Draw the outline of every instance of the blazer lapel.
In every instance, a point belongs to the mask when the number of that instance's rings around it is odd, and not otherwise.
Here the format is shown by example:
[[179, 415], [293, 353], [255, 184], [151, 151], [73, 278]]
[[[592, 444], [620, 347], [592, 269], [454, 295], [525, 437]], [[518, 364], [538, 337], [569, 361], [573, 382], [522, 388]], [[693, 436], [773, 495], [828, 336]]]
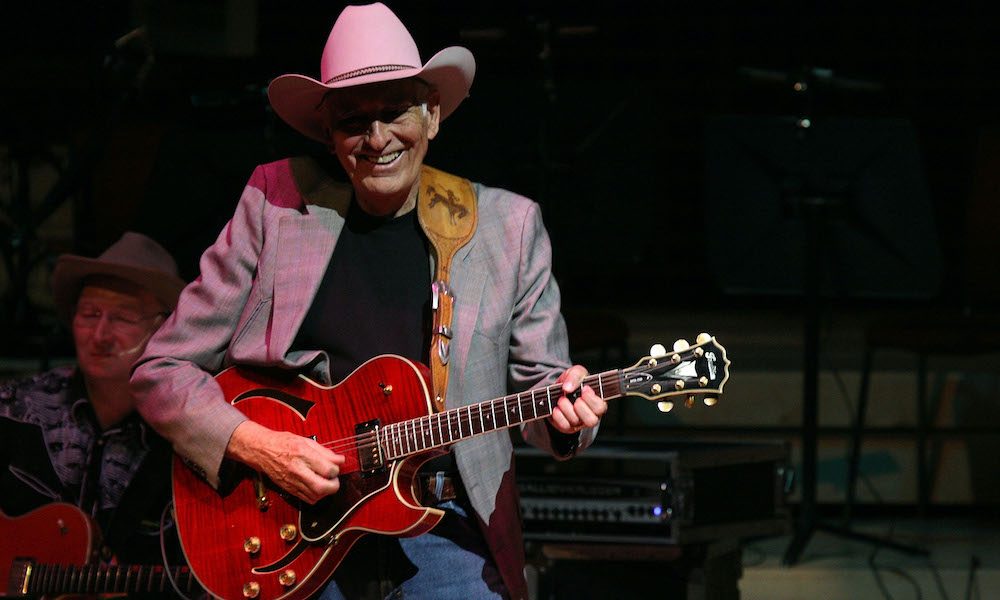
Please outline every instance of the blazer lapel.
[[[449, 407], [461, 406], [467, 402], [461, 398], [462, 392], [459, 386], [465, 374], [458, 368], [466, 366], [472, 335], [477, 323], [487, 274], [487, 270], [476, 262], [473, 250], [478, 241], [475, 236], [468, 244], [459, 250], [453, 259], [450, 277], [455, 297], [454, 320], [453, 326], [454, 336], [451, 346], [451, 357], [447, 403]], [[484, 399], [473, 399], [477, 401]]]
[[284, 216], [278, 224], [277, 271], [274, 276], [272, 333], [272, 343], [268, 345], [276, 355], [269, 358], [280, 361], [288, 351], [324, 276], [337, 239], [344, 225], [344, 220], [336, 210], [315, 206], [309, 206], [310, 214]]

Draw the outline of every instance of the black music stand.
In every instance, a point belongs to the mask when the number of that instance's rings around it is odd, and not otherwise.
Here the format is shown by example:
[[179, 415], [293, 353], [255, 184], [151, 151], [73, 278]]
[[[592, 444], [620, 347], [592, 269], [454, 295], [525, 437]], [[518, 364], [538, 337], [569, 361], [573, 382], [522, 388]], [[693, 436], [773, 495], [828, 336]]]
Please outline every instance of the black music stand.
[[804, 375], [802, 437], [801, 499], [795, 534], [783, 561], [795, 564], [815, 528], [879, 544], [912, 554], [927, 554], [923, 550], [818, 522], [816, 511], [816, 482], [820, 308], [823, 302], [853, 298], [892, 299], [928, 299], [937, 295], [941, 279], [941, 259], [914, 131], [903, 119], [830, 117], [822, 118], [724, 116], [710, 119], [706, 127], [706, 226], [718, 241], [709, 259], [715, 278], [725, 293], [801, 297], [804, 315]]

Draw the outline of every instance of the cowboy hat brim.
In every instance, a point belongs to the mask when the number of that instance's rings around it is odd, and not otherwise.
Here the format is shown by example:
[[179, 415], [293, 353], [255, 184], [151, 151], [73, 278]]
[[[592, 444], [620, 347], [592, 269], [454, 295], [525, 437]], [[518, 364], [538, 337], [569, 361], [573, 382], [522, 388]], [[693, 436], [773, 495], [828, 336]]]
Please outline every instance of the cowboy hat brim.
[[470, 51], [462, 47], [454, 46], [439, 51], [421, 68], [408, 68], [372, 73], [349, 78], [326, 84], [307, 76], [295, 74], [282, 75], [274, 79], [268, 87], [268, 98], [273, 109], [285, 122], [304, 135], [325, 144], [330, 141], [323, 125], [323, 99], [329, 91], [373, 83], [416, 77], [426, 81], [439, 92], [442, 120], [451, 114], [469, 94], [475, 72], [475, 61]]
[[94, 275], [112, 276], [135, 283], [148, 290], [172, 311], [176, 308], [179, 295], [186, 284], [181, 278], [159, 270], [112, 263], [102, 260], [69, 255], [64, 255], [58, 259], [52, 275], [53, 297], [58, 314], [67, 322], [71, 321], [74, 308], [85, 278]]

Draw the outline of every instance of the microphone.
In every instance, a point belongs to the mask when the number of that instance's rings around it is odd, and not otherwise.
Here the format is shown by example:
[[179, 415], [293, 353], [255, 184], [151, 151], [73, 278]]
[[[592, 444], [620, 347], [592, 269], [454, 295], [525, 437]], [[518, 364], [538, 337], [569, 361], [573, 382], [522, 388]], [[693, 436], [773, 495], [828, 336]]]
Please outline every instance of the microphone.
[[139, 355], [144, 349], [146, 344], [151, 338], [153, 331], [150, 331], [132, 347], [124, 349], [113, 355], [120, 358], [125, 357], [132, 355]]

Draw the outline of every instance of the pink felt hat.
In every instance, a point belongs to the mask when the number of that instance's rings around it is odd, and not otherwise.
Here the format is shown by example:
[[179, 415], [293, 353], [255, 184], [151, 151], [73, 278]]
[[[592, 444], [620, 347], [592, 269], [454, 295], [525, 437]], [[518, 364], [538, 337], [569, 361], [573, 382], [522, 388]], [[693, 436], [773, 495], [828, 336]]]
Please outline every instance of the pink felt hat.
[[323, 98], [330, 90], [419, 76], [440, 92], [441, 120], [451, 114], [468, 95], [475, 73], [475, 61], [469, 49], [456, 46], [443, 49], [422, 65], [416, 43], [405, 26], [393, 12], [381, 2], [367, 5], [346, 7], [334, 23], [321, 57], [320, 80], [297, 74], [282, 75], [273, 80], [268, 87], [268, 99], [276, 113], [291, 126], [308, 137], [324, 143], [329, 141], [323, 127]]

